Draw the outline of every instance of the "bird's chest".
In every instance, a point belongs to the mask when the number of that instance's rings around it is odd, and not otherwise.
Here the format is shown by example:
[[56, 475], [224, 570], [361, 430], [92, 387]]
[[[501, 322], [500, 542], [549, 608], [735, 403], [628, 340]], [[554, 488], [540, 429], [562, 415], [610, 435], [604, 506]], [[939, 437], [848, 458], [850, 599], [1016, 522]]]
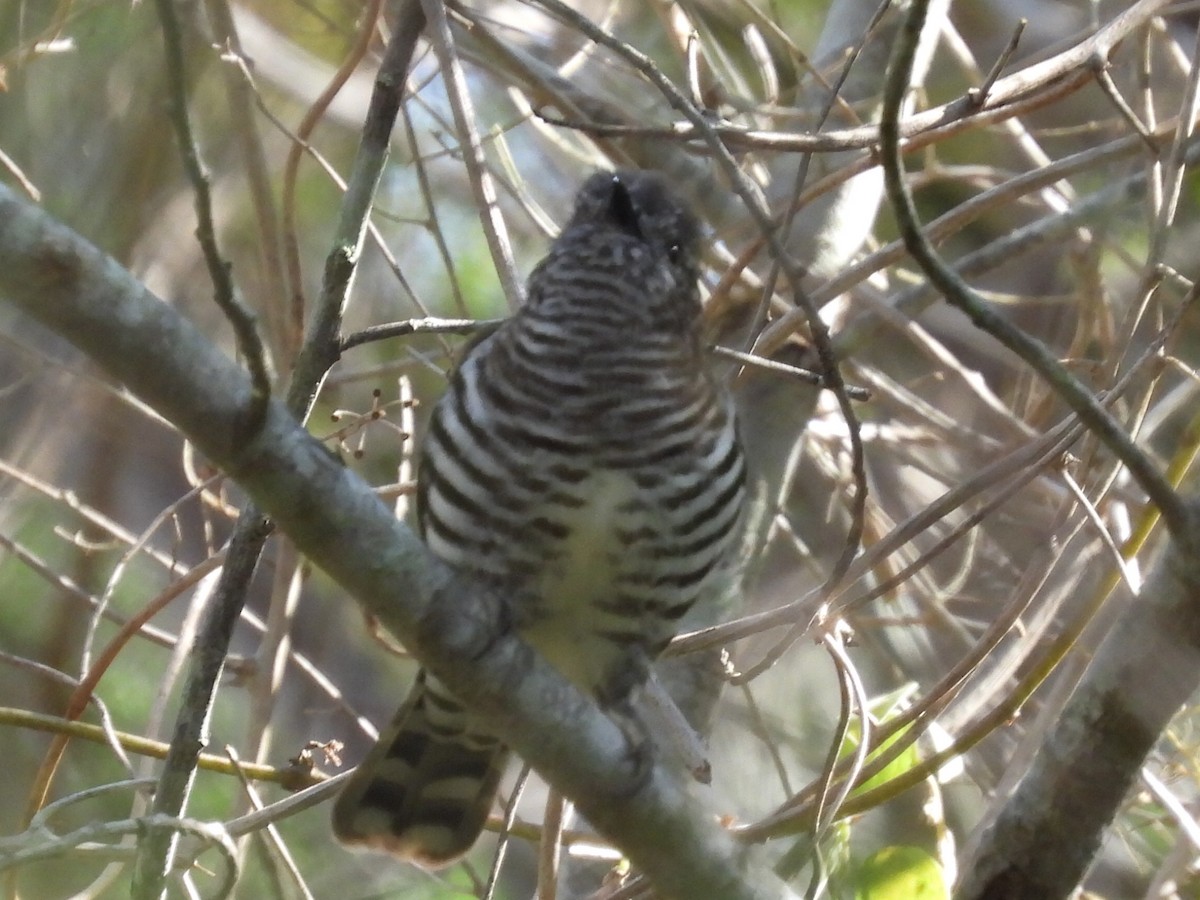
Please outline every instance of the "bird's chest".
[[653, 623], [642, 621], [648, 614], [638, 595], [653, 581], [656, 559], [674, 526], [669, 511], [657, 507], [628, 473], [601, 470], [587, 477], [572, 493], [582, 502], [567, 509], [559, 506], [552, 512], [539, 511], [536, 515], [552, 515], [561, 529], [539, 537], [542, 566], [528, 578], [518, 594], [517, 623], [522, 635], [570, 679], [589, 691], [610, 671], [622, 648], [597, 637], [619, 631], [653, 629]]
[[561, 529], [557, 534], [542, 536], [544, 566], [529, 585], [540, 615], [552, 616], [575, 610], [586, 598], [606, 592], [625, 570], [636, 563], [621, 538], [632, 529], [643, 527], [663, 527], [662, 517], [646, 506], [632, 478], [623, 472], [597, 471], [569, 491], [572, 501], [569, 506], [552, 497], [544, 499], [530, 510], [536, 519], [551, 515]]

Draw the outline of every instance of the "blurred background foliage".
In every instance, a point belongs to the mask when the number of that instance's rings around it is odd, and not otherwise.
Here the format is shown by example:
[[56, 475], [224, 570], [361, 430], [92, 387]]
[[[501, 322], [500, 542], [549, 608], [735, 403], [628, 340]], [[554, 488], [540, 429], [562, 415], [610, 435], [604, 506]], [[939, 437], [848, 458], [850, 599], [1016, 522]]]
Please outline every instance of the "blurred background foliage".
[[[695, 0], [685, 3], [593, 2], [573, 8], [642, 52], [717, 120], [755, 133], [727, 142], [770, 206], [841, 357], [846, 381], [873, 391], [856, 409], [867, 459], [863, 549], [880, 549], [838, 586], [825, 586], [853, 522], [848, 424], [829, 395], [753, 367], [730, 373], [768, 504], [742, 608], [723, 611], [724, 621], [787, 606], [787, 613], [726, 640], [730, 672], [762, 671], [726, 690], [714, 716], [712, 805], [733, 822], [755, 824], [819, 777], [832, 750], [847, 674], [832, 663], [828, 645], [841, 633], [876, 726], [926, 703], [929, 715], [901, 732], [915, 740], [870, 786], [890, 783], [957, 739], [964, 752], [909, 790], [848, 811], [820, 840], [828, 896], [944, 896], [960, 849], [1031, 755], [1105, 626], [1131, 595], [1087, 508], [1139, 571], [1158, 545], [1140, 493], [1092, 441], [1023, 458], [1065, 415], [1060, 404], [1009, 354], [927, 293], [904, 255], [885, 251], [897, 235], [868, 146], [851, 141], [810, 155], [757, 138], [847, 131], [873, 120], [897, 15], [863, 0]], [[1179, 305], [1196, 270], [1197, 180], [1187, 167], [1176, 214], [1162, 216], [1163, 157], [1191, 70], [1196, 5], [1176, 2], [1127, 37], [1109, 59], [1112, 94], [1094, 77], [1053, 95], [1084, 63], [1032, 88], [1027, 109], [993, 122], [970, 116], [905, 159], [925, 222], [986, 200], [940, 238], [947, 259], [992, 254], [970, 276], [1012, 319], [1045, 342], [1097, 390], [1122, 383], [1115, 409], [1152, 451], [1184, 472], [1196, 445], [1195, 315]], [[182, 593], [119, 644], [120, 627], [221, 548], [241, 499], [172, 430], [57, 338], [0, 305], [0, 706], [63, 716], [85, 674], [101, 675], [85, 719], [161, 742], [169, 740], [181, 677], [212, 578]], [[338, 0], [180, 0], [188, 109], [213, 190], [218, 239], [242, 297], [255, 311], [281, 387], [297, 348], [298, 297], [316, 297], [380, 54], [402, 4]], [[575, 185], [594, 167], [634, 165], [665, 170], [711, 228], [709, 324], [715, 340], [812, 366], [810, 327], [773, 269], [754, 223], [702, 145], [671, 135], [679, 115], [628, 63], [533, 3], [447, 3], [517, 273], [527, 274], [566, 215]], [[0, 175], [110, 254], [235, 353], [197, 245], [194, 191], [182, 173], [156, 3], [124, 0], [10, 0], [0, 5]], [[310, 741], [340, 740], [353, 764], [404, 692], [412, 668], [376, 643], [357, 608], [275, 537], [255, 581], [215, 710], [210, 751], [283, 768]], [[436, 58], [421, 44], [346, 318], [346, 331], [427, 316], [489, 319], [509, 311], [460, 152], [462, 140]], [[324, 381], [309, 427], [407, 513], [412, 446], [461, 337], [423, 334], [364, 343], [347, 352]], [[275, 844], [256, 833], [241, 844], [237, 897], [479, 896], [497, 845], [490, 835], [464, 865], [436, 876], [338, 847], [323, 804], [280, 820]], [[977, 0], [941, 10], [914, 109], [954, 101], [979, 85], [1024, 15], [1029, 21], [1002, 74], [1060, 57], [1131, 4], [1088, 0]], [[1106, 844], [1088, 887], [1104, 897], [1196, 896], [1195, 852], [1181, 818], [1196, 810], [1196, 721], [1183, 712]], [[70, 852], [19, 869], [5, 887], [23, 897], [125, 896], [128, 843], [103, 854]], [[5, 719], [0, 832], [23, 830], [51, 738], [20, 720]], [[74, 739], [52, 777], [49, 800], [156, 771], [155, 760]], [[772, 858], [802, 886], [812, 876], [811, 801], [807, 813], [764, 829]], [[229, 775], [202, 771], [188, 811], [194, 819], [229, 822], [250, 809], [243, 788]], [[56, 832], [137, 815], [145, 800], [119, 789], [70, 804], [52, 821]], [[531, 840], [514, 837], [494, 896], [529, 896], [535, 876]], [[1027, 189], [1018, 180], [1058, 160], [1125, 141], [1126, 148]], [[585, 893], [597, 873], [584, 865], [565, 874], [559, 897]], [[828, 118], [819, 116], [853, 46], [860, 50]], [[212, 890], [209, 854], [177, 890]], [[527, 789], [520, 818], [539, 823], [544, 791]], [[849, 757], [863, 731], [853, 722], [836, 756]], [[333, 98], [321, 100], [339, 68], [350, 74]], [[1167, 350], [1140, 359], [1167, 328]], [[267, 804], [285, 795], [277, 785], [259, 786]], [[962, 504], [935, 504], [956, 489]]]

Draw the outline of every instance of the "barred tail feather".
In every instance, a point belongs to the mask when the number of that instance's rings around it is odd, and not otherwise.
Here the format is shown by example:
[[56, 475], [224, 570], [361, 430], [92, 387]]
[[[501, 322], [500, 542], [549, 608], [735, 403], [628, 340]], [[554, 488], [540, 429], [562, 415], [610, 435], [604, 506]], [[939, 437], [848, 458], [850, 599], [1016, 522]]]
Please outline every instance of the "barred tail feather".
[[341, 842], [387, 852], [429, 869], [450, 865], [470, 850], [484, 827], [508, 759], [508, 749], [493, 737], [472, 732], [465, 710], [422, 672], [407, 701], [340, 793], [333, 810], [333, 830]]

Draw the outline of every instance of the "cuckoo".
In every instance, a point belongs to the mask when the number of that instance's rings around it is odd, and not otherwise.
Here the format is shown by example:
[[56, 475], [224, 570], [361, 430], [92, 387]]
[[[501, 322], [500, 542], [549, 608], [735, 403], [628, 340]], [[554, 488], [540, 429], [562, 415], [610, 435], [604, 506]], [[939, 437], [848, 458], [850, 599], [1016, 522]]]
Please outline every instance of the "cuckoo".
[[[420, 533], [431, 552], [511, 604], [507, 616], [518, 633], [569, 680], [611, 711], [624, 708], [678, 628], [681, 618], [730, 563], [746, 490], [745, 464], [729, 397], [710, 369], [700, 333], [699, 223], [656, 173], [623, 171], [594, 174], [579, 190], [571, 218], [529, 278], [526, 303], [500, 328], [470, 348], [433, 411], [418, 458], [417, 516]], [[334, 809], [334, 829], [341, 840], [381, 849], [430, 868], [448, 864], [469, 851], [487, 820], [509, 754], [503, 742], [476, 725], [469, 712], [432, 675], [422, 672], [403, 707], [347, 784]]]

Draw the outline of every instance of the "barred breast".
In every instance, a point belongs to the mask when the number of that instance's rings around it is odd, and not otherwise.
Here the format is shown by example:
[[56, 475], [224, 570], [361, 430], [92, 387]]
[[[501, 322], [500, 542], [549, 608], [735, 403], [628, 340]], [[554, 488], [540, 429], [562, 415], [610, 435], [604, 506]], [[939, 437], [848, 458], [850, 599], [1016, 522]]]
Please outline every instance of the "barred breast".
[[460, 367], [446, 401], [438, 407], [429, 428], [420, 502], [422, 528], [430, 549], [447, 562], [488, 576], [511, 598], [518, 627], [529, 641], [577, 685], [609, 703], [621, 698], [646, 675], [646, 667], [662, 650], [731, 545], [743, 500], [745, 469], [728, 400], [711, 379], [697, 347], [602, 312], [616, 308], [613, 294], [634, 288], [618, 278], [590, 282], [574, 277], [569, 285], [574, 305], [584, 296], [595, 298], [597, 315], [592, 329], [561, 328], [539, 307], [516, 319], [481, 347]]

